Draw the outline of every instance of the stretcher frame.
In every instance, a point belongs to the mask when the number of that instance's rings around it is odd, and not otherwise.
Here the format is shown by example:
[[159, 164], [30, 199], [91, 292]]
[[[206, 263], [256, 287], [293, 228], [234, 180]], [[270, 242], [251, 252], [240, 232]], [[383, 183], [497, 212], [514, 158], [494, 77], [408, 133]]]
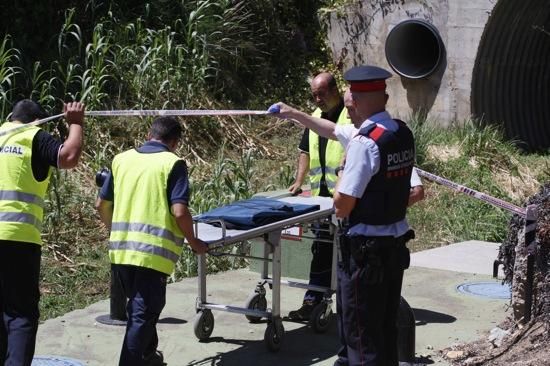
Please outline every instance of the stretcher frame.
[[[248, 230], [229, 230], [223, 220], [214, 220], [204, 223], [195, 221], [195, 233], [198, 238], [208, 243], [209, 255], [225, 255], [259, 260], [263, 263], [260, 279], [253, 294], [248, 298], [244, 307], [207, 302], [206, 279], [207, 270], [206, 261], [206, 255], [198, 255], [198, 296], [196, 302], [196, 309], [197, 313], [194, 323], [195, 334], [199, 340], [205, 340], [209, 338], [214, 328], [213, 310], [242, 314], [251, 322], [258, 322], [263, 318], [267, 318], [267, 326], [264, 336], [264, 340], [269, 351], [276, 351], [280, 349], [284, 333], [282, 322], [280, 302], [281, 285], [315, 291], [324, 292], [324, 298], [321, 304], [315, 307], [311, 317], [310, 323], [315, 331], [320, 333], [327, 330], [332, 314], [332, 295], [336, 290], [336, 268], [338, 248], [337, 222], [334, 213], [332, 199], [327, 197], [280, 197], [272, 197], [284, 202], [302, 204], [319, 204], [321, 209], [294, 217]], [[281, 242], [282, 232], [286, 229], [299, 226], [303, 227], [321, 222], [329, 225], [329, 229], [333, 237], [332, 272], [330, 288], [310, 285], [303, 282], [281, 280]], [[224, 253], [216, 253], [216, 249], [257, 238], [263, 238], [263, 257], [255, 257], [244, 255]], [[272, 305], [271, 310], [267, 309], [265, 284], [272, 288]], [[272, 266], [272, 276], [269, 278], [269, 262]], [[317, 241], [324, 242], [328, 241], [312, 237]], [[300, 235], [301, 239], [309, 236]], [[216, 222], [219, 227], [211, 225]], [[286, 233], [285, 237], [292, 236]]]

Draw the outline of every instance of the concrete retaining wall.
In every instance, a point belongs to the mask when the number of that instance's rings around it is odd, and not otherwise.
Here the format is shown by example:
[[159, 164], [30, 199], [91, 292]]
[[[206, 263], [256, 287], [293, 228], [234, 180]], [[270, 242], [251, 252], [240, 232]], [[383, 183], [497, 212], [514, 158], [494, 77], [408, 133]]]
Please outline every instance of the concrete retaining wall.
[[428, 116], [444, 126], [454, 121], [469, 118], [472, 112], [470, 100], [473, 68], [476, 58], [481, 37], [496, 0], [385, 0], [363, 0], [326, 13], [324, 19], [328, 27], [328, 37], [334, 60], [344, 71], [352, 66], [362, 64], [374, 64], [390, 69], [385, 56], [385, 41], [388, 34], [395, 25], [404, 20], [415, 18], [424, 20], [432, 24], [438, 29], [446, 49], [444, 61], [435, 73], [425, 79], [408, 79], [396, 75], [388, 81], [388, 92], [390, 96], [388, 109], [394, 116], [406, 119], [412, 112], [428, 111]]

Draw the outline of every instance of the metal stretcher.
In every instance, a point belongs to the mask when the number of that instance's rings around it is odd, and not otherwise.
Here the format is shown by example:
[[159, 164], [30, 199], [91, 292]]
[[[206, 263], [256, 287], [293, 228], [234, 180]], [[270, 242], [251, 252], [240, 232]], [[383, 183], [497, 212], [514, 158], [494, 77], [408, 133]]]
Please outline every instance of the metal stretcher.
[[[310, 285], [300, 282], [281, 280], [281, 238], [283, 230], [285, 237], [291, 236], [289, 228], [302, 227], [304, 232], [313, 233], [309, 229], [312, 225], [323, 223], [334, 234], [337, 228], [332, 199], [325, 197], [288, 197], [284, 197], [270, 197], [287, 203], [306, 204], [315, 204], [320, 206], [319, 210], [311, 212], [273, 223], [247, 230], [228, 230], [222, 219], [207, 223], [195, 222], [195, 232], [198, 238], [208, 243], [209, 249], [208, 255], [227, 255], [264, 261], [260, 280], [253, 292], [246, 301], [244, 307], [218, 304], [207, 302], [206, 279], [206, 255], [200, 255], [198, 261], [198, 296], [196, 304], [197, 314], [194, 321], [194, 333], [199, 340], [207, 340], [214, 330], [214, 317], [211, 310], [223, 311], [245, 315], [250, 322], [259, 322], [262, 318], [266, 318], [268, 322], [264, 337], [265, 344], [270, 351], [278, 351], [281, 346], [284, 334], [284, 328], [282, 322], [280, 303], [281, 299], [280, 294], [281, 285], [324, 292], [324, 298], [321, 304], [316, 306], [311, 314], [310, 324], [315, 331], [320, 333], [327, 330], [332, 316], [332, 295], [336, 289], [337, 234], [333, 235], [334, 239], [331, 284], [330, 288]], [[218, 250], [224, 247], [256, 238], [263, 238], [263, 257], [255, 257], [245, 255], [222, 253]], [[266, 288], [267, 283], [272, 290], [272, 302], [271, 310], [267, 309]], [[268, 271], [271, 262], [272, 273], [270, 278]]]

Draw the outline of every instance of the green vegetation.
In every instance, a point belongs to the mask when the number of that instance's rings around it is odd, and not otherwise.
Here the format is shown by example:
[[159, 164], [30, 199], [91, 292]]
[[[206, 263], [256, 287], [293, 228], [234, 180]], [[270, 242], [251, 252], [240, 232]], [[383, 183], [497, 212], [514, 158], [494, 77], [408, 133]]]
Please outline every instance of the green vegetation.
[[[505, 140], [502, 133], [495, 126], [480, 126], [472, 121], [457, 123], [446, 129], [439, 127], [428, 121], [413, 116], [411, 123], [417, 142], [417, 163], [420, 168], [465, 186], [518, 205], [523, 206], [527, 197], [536, 193], [541, 184], [549, 180], [548, 157], [522, 154], [511, 142]], [[454, 242], [474, 239], [487, 241], [500, 242], [506, 237], [508, 221], [511, 215], [505, 211], [442, 186], [424, 181], [427, 196], [424, 201], [411, 208], [409, 217], [412, 225], [417, 232], [417, 239], [414, 243], [413, 250], [419, 250]]]
[[[139, 0], [125, 1], [91, 0], [87, 1], [61, 0], [55, 5], [23, 1], [3, 4], [0, 9], [14, 20], [0, 24], [3, 36], [0, 40], [0, 118], [5, 119], [15, 101], [27, 97], [37, 100], [51, 113], [58, 113], [63, 101], [82, 100], [89, 110], [146, 108], [151, 109], [174, 108], [265, 109], [278, 99], [301, 105], [308, 97], [308, 75], [314, 71], [312, 64], [327, 64], [323, 36], [316, 14], [323, 2], [310, 0], [256, 1], [199, 0], [150, 2]], [[98, 220], [94, 207], [96, 192], [93, 177], [98, 168], [109, 165], [114, 154], [143, 142], [151, 119], [88, 119], [86, 127], [86, 146], [82, 163], [73, 171], [55, 173], [47, 201], [44, 234], [42, 281], [42, 318], [49, 318], [107, 296], [109, 277], [107, 253], [107, 233]], [[281, 178], [276, 178], [288, 152], [272, 143], [277, 138], [279, 122], [258, 118], [189, 118], [183, 121], [185, 142], [178, 153], [189, 163], [194, 190], [192, 211], [199, 212], [229, 201], [250, 196], [289, 179], [290, 169], [281, 169]], [[195, 257], [186, 251], [173, 279], [196, 274]], [[213, 258], [208, 260], [211, 271], [223, 270], [238, 265], [223, 258]], [[66, 135], [66, 125], [61, 121], [44, 127], [62, 138]], [[299, 136], [299, 128], [286, 125], [289, 136]]]
[[[236, 1], [220, 0], [156, 1], [59, 0], [56, 8], [47, 3], [22, 0], [0, 5], [13, 21], [0, 24], [3, 36], [0, 40], [0, 118], [5, 119], [15, 101], [26, 96], [37, 100], [52, 113], [59, 113], [62, 101], [83, 100], [90, 109], [179, 108], [264, 109], [277, 99], [304, 106], [309, 97], [308, 75], [322, 68], [329, 69], [324, 34], [317, 19], [320, 7], [340, 5], [349, 1], [283, 0]], [[50, 318], [109, 296], [109, 264], [107, 256], [107, 232], [100, 223], [94, 208], [96, 193], [94, 174], [101, 166], [109, 166], [114, 154], [143, 142], [151, 119], [88, 118], [86, 128], [86, 146], [82, 163], [74, 170], [54, 174], [46, 204], [41, 291], [42, 319]], [[188, 162], [193, 190], [191, 209], [195, 213], [269, 189], [288, 187], [293, 179], [297, 146], [301, 129], [289, 123], [266, 118], [224, 118], [183, 118], [184, 144], [177, 153]], [[537, 189], [538, 183], [550, 179], [546, 156], [522, 155], [493, 128], [479, 128], [469, 122], [444, 130], [416, 117], [412, 123], [417, 137], [419, 166], [438, 175], [518, 204]], [[508, 213], [426, 182], [427, 199], [411, 209], [411, 222], [417, 231], [416, 250], [458, 240], [479, 239], [498, 241], [505, 236]], [[172, 280], [196, 274], [196, 257], [189, 251], [185, 251]], [[208, 257], [209, 271], [220, 271], [245, 265], [245, 261], [222, 257]], [[61, 121], [44, 127], [62, 138], [66, 133], [66, 125]]]

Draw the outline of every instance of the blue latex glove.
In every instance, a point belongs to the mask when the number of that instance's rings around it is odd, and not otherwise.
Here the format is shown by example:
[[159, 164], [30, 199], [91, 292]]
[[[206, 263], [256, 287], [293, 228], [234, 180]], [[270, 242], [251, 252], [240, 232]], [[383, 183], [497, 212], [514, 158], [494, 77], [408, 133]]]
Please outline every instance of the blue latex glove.
[[276, 113], [280, 113], [280, 106], [276, 104], [274, 104], [270, 106], [267, 111], [268, 113], [272, 113], [272, 114]]

